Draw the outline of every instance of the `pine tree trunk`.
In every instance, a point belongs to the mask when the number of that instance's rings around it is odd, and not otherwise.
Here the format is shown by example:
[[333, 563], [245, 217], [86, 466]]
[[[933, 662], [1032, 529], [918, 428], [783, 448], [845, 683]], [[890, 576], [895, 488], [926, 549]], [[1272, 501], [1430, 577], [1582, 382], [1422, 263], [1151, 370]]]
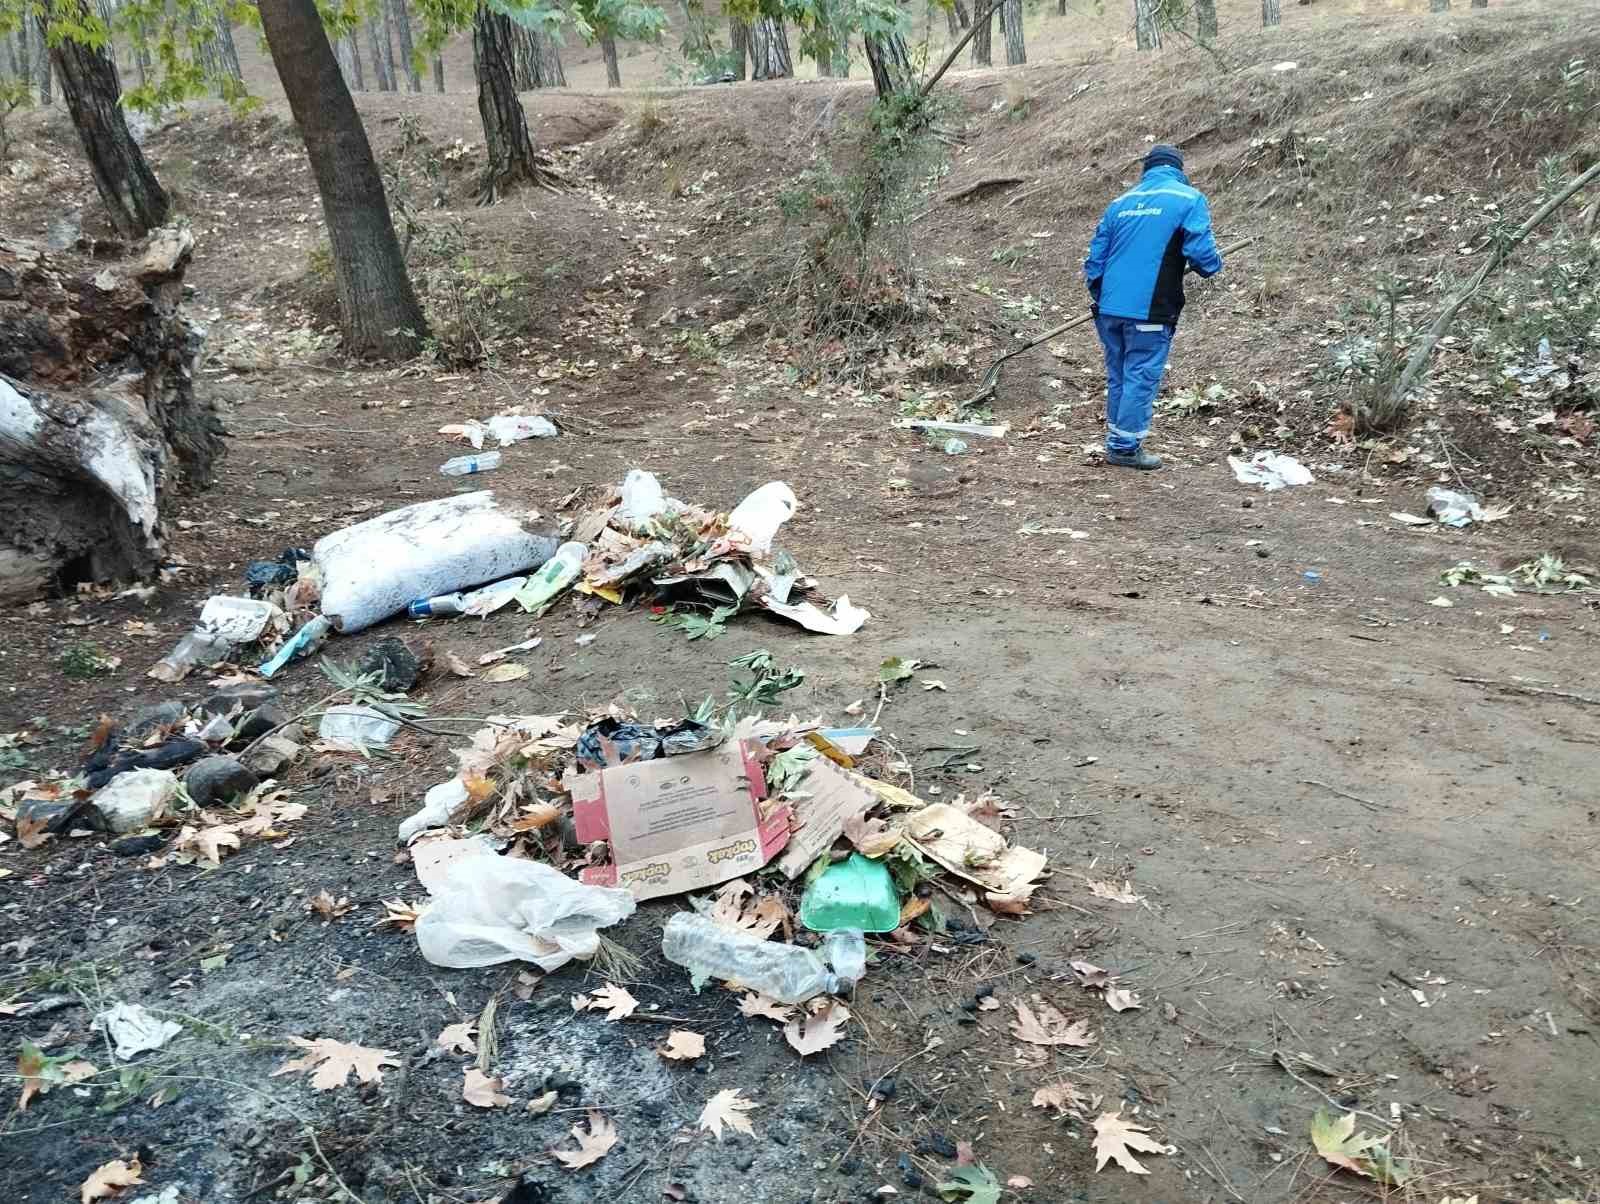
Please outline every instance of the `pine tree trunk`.
[[1024, 41], [1024, 21], [1021, 0], [1005, 0], [1001, 10], [1005, 18], [1005, 36], [1008, 65], [1020, 65], [1026, 63], [1026, 55]]
[[684, 19], [684, 28], [682, 48], [686, 58], [701, 72], [709, 71], [716, 56], [711, 29], [705, 10], [704, 0], [680, 0]]
[[[943, 9], [947, 20], [947, 31], [949, 39], [953, 41], [959, 37], [961, 30], [953, 3]], [[931, 4], [936, 0], [930, 0]]]
[[359, 42], [356, 32], [352, 31], [343, 41], [346, 48], [354, 83], [354, 88], [359, 91], [366, 91], [365, 76]]
[[1471, 0], [1470, 8], [1485, 8], [1489, 7], [1489, 0]]
[[1197, 22], [1197, 38], [1203, 45], [1216, 41], [1218, 30], [1216, 0], [1196, 0], [1195, 7]]
[[68, 37], [49, 53], [61, 76], [62, 92], [90, 165], [98, 191], [119, 234], [126, 239], [140, 238], [167, 220], [170, 201], [128, 129], [120, 99], [115, 70], [107, 54]]
[[337, 66], [314, 0], [259, 0], [258, 6], [273, 61], [305, 145], [321, 199], [331, 247], [345, 347], [351, 354], [405, 357], [418, 352], [428, 330], [404, 264], [381, 179], [363, 125]]
[[415, 52], [406, 0], [389, 0], [389, 9], [392, 13], [404, 72], [407, 76], [409, 91], [419, 94], [422, 90], [422, 84], [415, 59]]
[[1264, 27], [1275, 27], [1281, 24], [1281, 0], [1262, 0], [1261, 6], [1262, 16], [1262, 23]]
[[369, 55], [371, 59], [375, 84], [378, 92], [393, 91], [393, 81], [386, 71], [383, 49], [379, 40], [378, 21], [370, 18], [365, 24], [365, 30], [367, 35]]
[[53, 102], [52, 88], [54, 67], [53, 56], [48, 47], [45, 19], [41, 16], [37, 21], [35, 49], [36, 73], [38, 81], [39, 104], [47, 106]]
[[915, 74], [904, 37], [896, 32], [884, 35], [864, 35], [866, 55], [870, 66], [876, 93], [880, 100], [885, 99], [897, 92], [913, 90], [915, 86]]
[[1057, 15], [1064, 17], [1067, 15], [1067, 0], [1058, 0]]
[[539, 56], [539, 87], [568, 87], [559, 51], [559, 47], [554, 37], [541, 31], [531, 31]]
[[382, 47], [385, 74], [391, 91], [399, 91], [398, 77], [394, 55], [393, 6], [383, 0], [379, 0]]
[[973, 66], [992, 66], [991, 34], [993, 14], [985, 0], [974, 0], [974, 6], [976, 29], [970, 43], [970, 61]]
[[[96, 0], [96, 12], [108, 30], [112, 29], [115, 16], [114, 5], [108, 0]], [[116, 40], [114, 36], [106, 44], [104, 49], [114, 68], [118, 71], [119, 89], [120, 91], [120, 64], [117, 57]]]
[[621, 80], [615, 38], [608, 34], [601, 37], [600, 42], [607, 75], [607, 87], [612, 88], [621, 88]]
[[28, 36], [29, 22], [23, 21], [15, 33], [14, 40], [17, 78], [24, 87], [32, 87], [32, 66], [30, 48], [30, 40]]
[[0, 42], [4, 42], [9, 68], [9, 77], [20, 80], [24, 87], [28, 85], [28, 79], [26, 73], [20, 70], [17, 53], [17, 46], [15, 40], [7, 34], [0, 34]]
[[522, 181], [541, 182], [546, 176], [532, 142], [511, 74], [513, 22], [507, 17], [491, 10], [486, 3], [480, 3], [474, 16], [473, 33], [474, 68], [477, 84], [478, 106], [484, 131], [488, 163], [480, 194], [480, 203], [492, 203], [509, 187]]
[[1430, 11], [1435, 12], [1448, 11], [1450, 8], [1450, 0], [1430, 0]]
[[242, 91], [242, 69], [229, 22], [225, 14], [219, 12], [214, 19], [216, 34], [215, 42], [219, 75], [227, 81], [221, 93], [224, 97], [233, 97]]
[[748, 56], [750, 37], [750, 27], [748, 23], [738, 18], [730, 18], [730, 38], [732, 63], [731, 70], [735, 80], [742, 81], [746, 79], [746, 60]]
[[515, 88], [519, 93], [539, 87], [539, 66], [536, 47], [532, 39], [532, 31], [519, 25], [512, 30], [512, 75]]
[[749, 48], [751, 63], [751, 79], [756, 81], [793, 77], [793, 68], [785, 30], [780, 20], [762, 16], [750, 25]]
[[432, 68], [435, 91], [441, 94], [445, 92], [445, 74], [442, 56], [436, 54], [433, 59]]
[[958, 20], [959, 31], [964, 31], [971, 25], [971, 16], [964, 0], [952, 0], [952, 8]]
[[83, 259], [0, 237], [0, 604], [22, 602], [49, 593], [73, 593], [77, 585], [154, 578], [165, 556], [165, 524], [179, 496], [209, 486], [225, 446], [215, 406], [196, 399], [193, 383], [202, 336], [182, 312], [183, 276], [194, 240], [187, 230], [169, 227], [157, 231], [135, 260]]

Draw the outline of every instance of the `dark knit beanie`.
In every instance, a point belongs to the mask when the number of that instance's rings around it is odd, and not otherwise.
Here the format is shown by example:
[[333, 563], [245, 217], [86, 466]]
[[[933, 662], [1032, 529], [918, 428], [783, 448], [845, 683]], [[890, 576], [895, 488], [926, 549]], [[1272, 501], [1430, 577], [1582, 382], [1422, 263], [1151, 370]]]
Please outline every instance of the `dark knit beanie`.
[[1172, 166], [1181, 170], [1183, 166], [1183, 157], [1178, 147], [1168, 144], [1157, 144], [1148, 151], [1143, 160], [1143, 169], [1147, 171], [1158, 166]]

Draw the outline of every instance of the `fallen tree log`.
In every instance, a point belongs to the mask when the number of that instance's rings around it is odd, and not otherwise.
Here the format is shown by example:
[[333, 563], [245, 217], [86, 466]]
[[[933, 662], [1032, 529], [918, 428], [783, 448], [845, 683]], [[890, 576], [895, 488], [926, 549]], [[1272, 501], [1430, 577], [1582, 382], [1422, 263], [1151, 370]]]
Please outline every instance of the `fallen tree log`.
[[222, 426], [213, 405], [195, 396], [193, 372], [204, 332], [182, 313], [183, 275], [194, 243], [188, 230], [169, 227], [155, 231], [130, 259], [108, 265], [0, 236], [0, 604], [19, 602], [93, 583], [147, 579], [156, 574], [164, 553], [163, 519], [178, 493], [209, 487], [223, 449]]

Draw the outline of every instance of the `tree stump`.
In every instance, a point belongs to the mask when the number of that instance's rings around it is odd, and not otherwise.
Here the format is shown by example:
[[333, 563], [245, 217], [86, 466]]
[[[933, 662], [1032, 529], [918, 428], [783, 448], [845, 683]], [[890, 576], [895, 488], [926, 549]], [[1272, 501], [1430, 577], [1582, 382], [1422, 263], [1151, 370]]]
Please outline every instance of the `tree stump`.
[[209, 487], [224, 447], [222, 425], [212, 403], [196, 398], [192, 377], [204, 333], [181, 313], [183, 277], [194, 241], [187, 229], [156, 229], [133, 258], [107, 265], [0, 236], [0, 604], [12, 604], [88, 584], [154, 577], [163, 557], [163, 519], [177, 493]]

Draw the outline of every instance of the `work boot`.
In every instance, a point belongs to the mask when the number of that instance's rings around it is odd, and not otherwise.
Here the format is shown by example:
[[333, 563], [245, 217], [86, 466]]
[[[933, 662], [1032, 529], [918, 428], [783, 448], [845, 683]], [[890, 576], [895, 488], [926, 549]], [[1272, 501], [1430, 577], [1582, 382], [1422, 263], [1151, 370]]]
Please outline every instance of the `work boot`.
[[1155, 470], [1161, 468], [1163, 461], [1158, 456], [1139, 447], [1129, 451], [1121, 452], [1108, 449], [1104, 455], [1107, 465], [1144, 470]]

